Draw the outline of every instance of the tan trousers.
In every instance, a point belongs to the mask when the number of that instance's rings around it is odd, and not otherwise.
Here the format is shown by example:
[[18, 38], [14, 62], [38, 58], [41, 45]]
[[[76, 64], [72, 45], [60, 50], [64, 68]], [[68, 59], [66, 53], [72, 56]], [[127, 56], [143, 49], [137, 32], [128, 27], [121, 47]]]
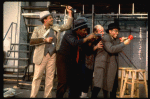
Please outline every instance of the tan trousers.
[[30, 98], [35, 98], [37, 96], [39, 89], [42, 78], [44, 71], [45, 69], [46, 71], [45, 85], [44, 98], [52, 98], [52, 94], [53, 82], [55, 70], [56, 66], [55, 67], [56, 61], [56, 53], [54, 53], [51, 57], [48, 52], [47, 55], [43, 57], [42, 63], [39, 65], [35, 64], [35, 68], [33, 80], [32, 82], [32, 86]]

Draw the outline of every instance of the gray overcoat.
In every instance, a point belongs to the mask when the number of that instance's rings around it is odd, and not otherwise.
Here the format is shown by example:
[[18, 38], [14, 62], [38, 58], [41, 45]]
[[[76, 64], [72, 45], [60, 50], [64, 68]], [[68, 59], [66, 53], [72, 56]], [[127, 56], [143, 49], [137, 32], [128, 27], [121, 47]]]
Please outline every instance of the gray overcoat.
[[102, 49], [98, 49], [97, 52], [95, 59], [94, 74], [94, 86], [97, 87], [101, 88], [108, 91], [112, 91], [115, 78], [116, 74], [118, 70], [118, 66], [117, 59], [118, 53], [122, 51], [123, 47], [125, 46], [124, 43], [119, 43], [120, 41], [116, 39], [117, 40], [112, 39], [110, 35], [106, 33], [102, 39], [103, 47]]

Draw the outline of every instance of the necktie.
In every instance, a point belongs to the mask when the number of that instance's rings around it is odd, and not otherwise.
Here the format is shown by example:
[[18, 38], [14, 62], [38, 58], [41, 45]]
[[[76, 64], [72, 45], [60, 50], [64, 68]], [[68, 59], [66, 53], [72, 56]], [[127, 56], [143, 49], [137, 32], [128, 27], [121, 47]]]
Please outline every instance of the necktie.
[[[79, 58], [79, 47], [78, 45], [77, 54], [76, 61], [78, 64]], [[77, 37], [79, 41], [79, 37], [77, 35]]]

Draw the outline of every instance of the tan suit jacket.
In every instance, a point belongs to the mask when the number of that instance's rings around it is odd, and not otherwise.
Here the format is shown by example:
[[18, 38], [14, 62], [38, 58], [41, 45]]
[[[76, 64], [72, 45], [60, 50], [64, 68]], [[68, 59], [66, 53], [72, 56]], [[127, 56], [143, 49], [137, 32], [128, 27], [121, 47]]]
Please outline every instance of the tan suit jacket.
[[[71, 17], [69, 17], [67, 23], [62, 25], [60, 25], [54, 24], [51, 28], [55, 31], [54, 34], [55, 35], [57, 39], [56, 50], [58, 50], [60, 46], [60, 33], [63, 31], [70, 29], [72, 24], [73, 18]], [[40, 64], [42, 61], [44, 54], [45, 45], [43, 42], [43, 44], [35, 46], [35, 48], [33, 58], [33, 63], [40, 65]], [[44, 25], [40, 25], [40, 26], [34, 28], [33, 35], [32, 33], [31, 39], [40, 38], [42, 38], [45, 32], [47, 31], [44, 27]]]

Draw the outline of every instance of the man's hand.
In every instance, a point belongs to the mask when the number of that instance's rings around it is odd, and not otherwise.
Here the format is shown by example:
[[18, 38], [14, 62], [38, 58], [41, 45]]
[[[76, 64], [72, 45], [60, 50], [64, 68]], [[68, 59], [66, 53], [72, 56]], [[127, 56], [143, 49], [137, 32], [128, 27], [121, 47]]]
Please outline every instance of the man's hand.
[[120, 42], [124, 42], [127, 38], [128, 39], [127, 37], [123, 37], [119, 38], [120, 40]]
[[43, 41], [47, 43], [51, 43], [53, 39], [53, 37], [48, 37], [49, 38], [45, 38]]
[[66, 6], [66, 10], [67, 10], [69, 16], [72, 17], [72, 9], [71, 11], [72, 7], [70, 6]]
[[124, 44], [127, 45], [129, 44], [131, 40], [129, 39], [128, 39], [124, 41]]
[[98, 47], [96, 48], [103, 48], [103, 45], [101, 40], [96, 46]]
[[101, 41], [95, 46], [94, 46], [93, 50], [95, 51], [96, 49], [103, 48], [103, 45]]
[[91, 33], [91, 34], [84, 38], [83, 41], [84, 43], [94, 38], [96, 38], [95, 34], [93, 33]]

